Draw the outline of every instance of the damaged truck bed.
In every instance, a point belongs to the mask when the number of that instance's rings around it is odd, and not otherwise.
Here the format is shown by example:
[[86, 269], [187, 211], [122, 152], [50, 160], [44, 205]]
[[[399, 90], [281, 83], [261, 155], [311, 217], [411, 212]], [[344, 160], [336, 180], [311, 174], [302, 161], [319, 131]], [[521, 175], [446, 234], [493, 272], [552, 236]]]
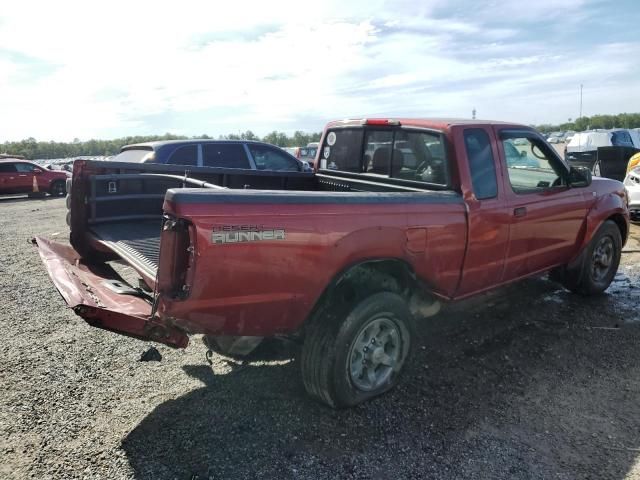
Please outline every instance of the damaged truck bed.
[[[478, 121], [368, 119], [329, 123], [323, 135], [314, 173], [272, 172], [76, 160], [67, 200], [70, 247], [39, 238], [35, 239], [52, 280], [70, 307], [91, 325], [133, 337], [185, 348], [190, 334], [204, 334], [208, 346], [224, 351], [229, 339], [293, 335], [303, 341], [300, 364], [306, 390], [315, 398], [334, 407], [351, 406], [393, 388], [415, 344], [414, 319], [437, 312], [439, 302], [464, 298], [545, 271], [571, 290], [586, 295], [603, 292], [614, 277], [629, 227], [628, 200], [621, 182], [591, 177], [589, 170], [569, 167], [538, 133], [526, 126]], [[124, 262], [136, 271], [139, 284], [126, 283], [111, 265]]]

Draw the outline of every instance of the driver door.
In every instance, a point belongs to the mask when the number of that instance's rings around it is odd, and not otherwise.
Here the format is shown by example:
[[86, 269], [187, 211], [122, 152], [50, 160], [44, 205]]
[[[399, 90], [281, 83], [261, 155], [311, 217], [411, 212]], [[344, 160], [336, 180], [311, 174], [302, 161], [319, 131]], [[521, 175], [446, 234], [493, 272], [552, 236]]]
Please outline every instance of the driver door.
[[16, 170], [17, 170], [15, 182], [16, 193], [25, 193], [32, 192], [33, 188], [34, 171], [36, 168], [33, 164], [20, 162], [15, 164]]
[[539, 271], [545, 270], [568, 262], [575, 253], [576, 243], [587, 214], [587, 199], [583, 188], [570, 188], [567, 184], [567, 168], [547, 143], [534, 132], [501, 129], [495, 128], [499, 141], [501, 161], [507, 172], [506, 181], [507, 206], [510, 217], [509, 239], [503, 281], [509, 281]]

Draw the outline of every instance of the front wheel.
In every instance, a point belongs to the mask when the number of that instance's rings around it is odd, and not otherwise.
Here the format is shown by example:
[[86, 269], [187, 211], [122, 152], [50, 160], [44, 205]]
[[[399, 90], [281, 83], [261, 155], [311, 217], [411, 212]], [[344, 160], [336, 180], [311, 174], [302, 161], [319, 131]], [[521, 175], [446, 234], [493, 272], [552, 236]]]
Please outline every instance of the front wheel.
[[402, 370], [409, 358], [414, 334], [413, 319], [403, 298], [394, 293], [384, 292], [369, 296], [351, 308], [345, 308], [343, 312], [327, 312], [312, 321], [307, 332], [302, 350], [301, 365], [304, 384], [308, 393], [319, 401], [336, 408], [353, 406], [388, 391], [397, 384]]
[[56, 180], [51, 184], [49, 192], [51, 196], [62, 196], [66, 195], [66, 186], [65, 181], [61, 180]]
[[594, 295], [602, 293], [608, 288], [616, 274], [620, 261], [622, 246], [622, 238], [619, 228], [614, 222], [609, 220], [601, 226], [581, 255], [579, 263], [572, 271], [566, 268], [559, 272], [554, 272], [552, 278], [559, 280], [568, 290], [584, 295]]

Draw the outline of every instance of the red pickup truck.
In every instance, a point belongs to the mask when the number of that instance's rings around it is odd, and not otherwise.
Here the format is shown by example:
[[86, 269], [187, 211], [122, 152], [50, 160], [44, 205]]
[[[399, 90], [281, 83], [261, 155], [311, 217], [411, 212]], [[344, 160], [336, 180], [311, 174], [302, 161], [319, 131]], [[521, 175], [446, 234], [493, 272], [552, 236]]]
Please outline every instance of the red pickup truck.
[[[394, 387], [415, 343], [414, 320], [436, 312], [440, 301], [458, 300], [526, 277], [548, 272], [570, 290], [587, 295], [602, 293], [614, 278], [629, 228], [629, 214], [625, 190], [620, 182], [593, 177], [587, 169], [569, 167], [534, 129], [521, 125], [486, 121], [364, 119], [328, 123], [320, 143], [315, 172], [266, 172], [76, 160], [68, 203], [71, 246], [35, 239], [51, 278], [71, 308], [92, 326], [177, 347], [186, 347], [190, 334], [204, 334], [207, 345], [224, 349], [230, 339], [239, 341], [288, 334], [302, 340], [301, 367], [305, 389], [315, 398], [334, 407], [352, 406]], [[139, 285], [125, 282], [107, 262], [117, 258], [130, 264], [139, 275]]]

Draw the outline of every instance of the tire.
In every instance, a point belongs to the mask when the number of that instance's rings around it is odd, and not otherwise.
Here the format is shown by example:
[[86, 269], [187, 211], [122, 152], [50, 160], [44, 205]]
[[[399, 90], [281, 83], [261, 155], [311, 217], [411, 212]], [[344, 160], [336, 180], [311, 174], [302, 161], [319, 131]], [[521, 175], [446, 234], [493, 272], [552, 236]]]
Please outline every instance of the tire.
[[616, 274], [620, 261], [622, 246], [622, 238], [618, 226], [612, 221], [608, 220], [601, 226], [580, 256], [574, 269], [565, 268], [552, 272], [551, 278], [560, 282], [566, 288], [572, 292], [587, 296], [600, 294], [608, 288]]
[[57, 197], [66, 195], [66, 182], [63, 180], [57, 180], [51, 183], [50, 187], [49, 192], [51, 196], [55, 196]]
[[382, 292], [368, 296], [351, 307], [326, 309], [313, 319], [307, 330], [301, 356], [302, 377], [306, 391], [317, 400], [335, 408], [350, 407], [382, 394], [396, 386], [403, 368], [409, 361], [415, 336], [413, 320], [405, 301], [400, 295], [389, 292]]

